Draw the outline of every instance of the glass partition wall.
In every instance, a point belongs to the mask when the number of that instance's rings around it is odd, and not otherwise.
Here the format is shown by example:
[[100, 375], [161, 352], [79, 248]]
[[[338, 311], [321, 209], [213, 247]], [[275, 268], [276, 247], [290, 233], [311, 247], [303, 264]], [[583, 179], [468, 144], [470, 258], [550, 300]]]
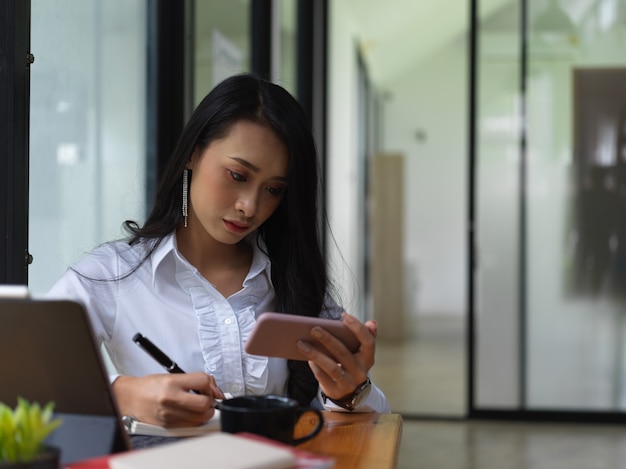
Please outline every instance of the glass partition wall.
[[196, 107], [211, 89], [221, 81], [229, 76], [250, 70], [250, 0], [235, 1], [229, 0], [213, 0], [209, 2], [194, 0], [193, 4], [193, 79], [194, 87], [192, 109]]
[[[128, 218], [142, 223], [151, 204], [150, 183], [157, 173], [156, 162], [147, 155], [156, 149], [153, 136], [156, 132], [155, 114], [165, 112], [155, 107], [156, 97], [148, 97], [152, 84], [158, 82], [156, 72], [150, 68], [150, 51], [157, 47], [149, 29], [157, 12], [157, 3], [144, 0], [77, 1], [71, 0], [32, 0], [31, 29], [31, 48], [36, 60], [31, 69], [29, 247], [34, 259], [29, 269], [29, 288], [34, 295], [44, 294], [70, 265], [98, 244], [127, 235], [122, 229], [122, 222]], [[188, 1], [185, 8], [191, 18], [186, 31], [189, 43], [185, 46], [193, 55], [187, 65], [194, 73], [189, 82], [187, 109], [193, 109], [216, 83], [229, 75], [249, 70], [250, 54], [250, 0], [216, 2]], [[173, 83], [176, 71], [168, 70], [168, 77], [160, 77], [163, 83]], [[168, 22], [173, 28], [177, 19], [168, 17]], [[178, 95], [175, 84], [170, 94]]]
[[122, 236], [121, 224], [124, 219], [142, 220], [146, 211], [145, 190], [148, 167], [145, 159], [146, 145], [146, 0], [81, 1], [63, 0], [32, 0], [31, 25], [31, 50], [35, 57], [31, 70], [30, 103], [30, 166], [29, 249], [34, 259], [29, 271], [29, 288], [33, 294], [45, 294], [63, 272], [85, 252], [102, 242]]
[[474, 251], [474, 355], [473, 398], [469, 414], [493, 411], [582, 412], [600, 420], [626, 411], [626, 363], [624, 359], [626, 335], [626, 89], [626, 0], [528, 0], [507, 3], [477, 27], [474, 199], [476, 233]]

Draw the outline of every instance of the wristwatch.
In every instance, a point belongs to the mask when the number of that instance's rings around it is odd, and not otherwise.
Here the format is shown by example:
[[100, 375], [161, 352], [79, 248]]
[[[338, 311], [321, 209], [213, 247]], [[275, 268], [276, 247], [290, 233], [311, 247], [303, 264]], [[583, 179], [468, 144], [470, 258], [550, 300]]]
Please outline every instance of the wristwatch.
[[335, 399], [328, 397], [322, 390], [321, 393], [324, 404], [329, 400], [338, 406], [350, 411], [352, 411], [365, 401], [369, 394], [371, 389], [371, 379], [368, 377], [365, 382], [359, 385], [354, 392], [340, 399]]

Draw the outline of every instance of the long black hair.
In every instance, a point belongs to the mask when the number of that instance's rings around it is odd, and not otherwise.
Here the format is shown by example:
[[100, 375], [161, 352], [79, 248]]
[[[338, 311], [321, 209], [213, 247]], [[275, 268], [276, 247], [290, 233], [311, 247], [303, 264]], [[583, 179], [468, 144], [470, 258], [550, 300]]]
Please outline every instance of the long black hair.
[[[246, 120], [266, 126], [274, 132], [287, 148], [289, 159], [287, 188], [277, 209], [258, 230], [271, 262], [271, 275], [276, 294], [276, 308], [279, 312], [309, 316], [319, 316], [329, 284], [319, 239], [318, 190], [319, 186], [317, 153], [309, 122], [297, 101], [282, 87], [250, 74], [242, 74], [228, 78], [219, 84], [200, 102], [183, 131], [160, 180], [154, 205], [145, 223], [140, 227], [136, 222], [126, 221], [124, 225], [131, 235], [130, 244], [144, 239], [161, 240], [183, 222], [182, 209], [182, 174], [195, 149], [202, 151], [215, 140], [225, 136], [235, 122]], [[304, 405], [310, 403], [317, 390], [317, 383], [306, 361], [289, 361], [290, 375], [287, 392]]]

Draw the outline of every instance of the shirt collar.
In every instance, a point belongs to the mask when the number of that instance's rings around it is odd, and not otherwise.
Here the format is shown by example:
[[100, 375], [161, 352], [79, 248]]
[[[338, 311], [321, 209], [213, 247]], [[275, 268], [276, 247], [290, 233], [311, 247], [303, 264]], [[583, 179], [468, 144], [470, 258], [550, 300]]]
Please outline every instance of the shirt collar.
[[249, 281], [264, 272], [266, 273], [267, 277], [271, 283], [271, 263], [269, 258], [265, 252], [266, 248], [265, 244], [262, 238], [259, 237], [256, 231], [255, 233], [251, 234], [246, 241], [249, 242], [253, 250], [253, 258], [249, 272], [244, 281], [243, 286], [245, 287]]
[[[271, 265], [269, 257], [265, 253], [265, 244], [256, 232], [250, 235], [246, 238], [246, 242], [249, 242], [253, 250], [253, 257], [250, 269], [243, 286], [250, 280], [264, 272], [271, 281]], [[157, 272], [164, 260], [172, 255], [178, 261], [188, 262], [183, 257], [178, 250], [175, 232], [172, 232], [163, 238], [151, 255], [152, 261], [152, 284], [156, 285]]]
[[161, 264], [168, 255], [174, 255], [177, 251], [175, 240], [175, 233], [173, 232], [168, 235], [164, 237], [152, 253], [151, 257], [152, 263], [152, 282], [154, 286], [156, 284], [157, 272], [158, 269]]

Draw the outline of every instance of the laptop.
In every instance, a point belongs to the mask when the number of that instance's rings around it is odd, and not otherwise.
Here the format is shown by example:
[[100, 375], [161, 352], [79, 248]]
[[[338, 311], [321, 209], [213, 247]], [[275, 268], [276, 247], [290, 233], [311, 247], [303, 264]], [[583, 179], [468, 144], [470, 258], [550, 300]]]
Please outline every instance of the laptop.
[[62, 423], [45, 442], [61, 448], [61, 463], [64, 464], [128, 450], [130, 446], [128, 435], [122, 423], [110, 385], [107, 373], [86, 312], [82, 306], [76, 302], [53, 300], [38, 300], [26, 298], [0, 298], [0, 401], [12, 408], [16, 406], [18, 396], [43, 405], [53, 400], [55, 416], [61, 419]]

